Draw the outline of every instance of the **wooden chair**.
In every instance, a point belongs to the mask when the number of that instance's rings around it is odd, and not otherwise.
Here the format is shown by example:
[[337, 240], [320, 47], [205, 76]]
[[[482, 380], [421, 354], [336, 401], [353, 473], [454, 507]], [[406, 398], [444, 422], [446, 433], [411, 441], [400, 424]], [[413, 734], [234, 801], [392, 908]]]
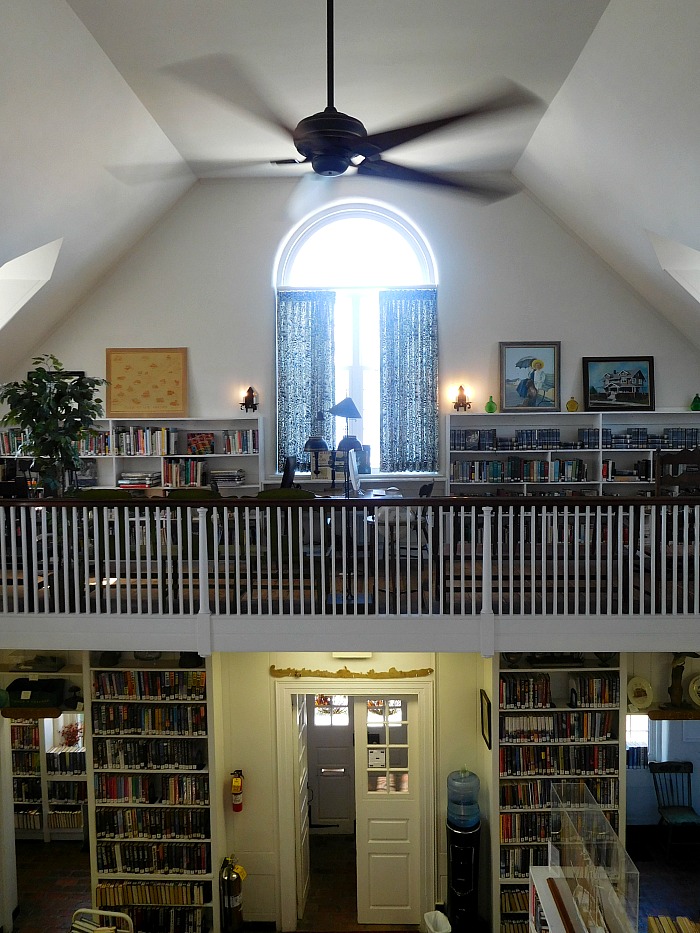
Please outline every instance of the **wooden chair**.
[[655, 455], [654, 472], [656, 496], [681, 495], [692, 495], [700, 492], [700, 447], [680, 450], [657, 450]]
[[692, 806], [692, 785], [693, 763], [689, 761], [664, 761], [662, 762], [649, 762], [649, 770], [652, 775], [661, 824], [666, 828], [666, 853], [668, 857], [672, 845], [700, 844], [700, 816]]
[[[676, 525], [670, 520], [671, 508], [662, 504], [659, 508], [656, 542], [657, 578], [655, 593], [658, 607], [663, 604], [663, 595], [672, 602], [673, 598], [691, 599], [696, 582], [690, 571], [689, 561], [684, 567], [684, 558], [694, 556], [694, 539], [697, 533], [692, 512], [685, 510], [679, 513]], [[656, 450], [654, 468], [655, 492], [657, 497], [700, 496], [700, 447], [672, 451]], [[666, 522], [661, 521], [665, 513]]]
[[327, 549], [323, 544], [318, 523], [319, 513], [309, 514], [307, 509], [291, 507], [280, 514], [275, 502], [292, 500], [302, 502], [317, 499], [313, 493], [299, 488], [277, 488], [264, 490], [257, 494], [256, 499], [262, 507], [271, 506], [267, 512], [264, 542], [267, 570], [262, 576], [278, 586], [277, 598], [283, 599], [282, 589], [286, 590], [288, 600], [292, 601], [295, 589], [299, 588], [301, 600], [310, 597], [313, 606], [319, 613], [324, 605], [325, 593], [323, 583], [324, 575], [328, 579]]

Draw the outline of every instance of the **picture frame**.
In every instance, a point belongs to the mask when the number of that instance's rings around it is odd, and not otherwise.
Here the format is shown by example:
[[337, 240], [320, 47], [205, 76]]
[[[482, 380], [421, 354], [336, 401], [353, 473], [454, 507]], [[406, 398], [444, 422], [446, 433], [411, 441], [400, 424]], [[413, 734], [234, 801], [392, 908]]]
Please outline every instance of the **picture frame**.
[[188, 412], [187, 373], [187, 348], [106, 348], [106, 415], [110, 418], [169, 418], [186, 417]]
[[586, 411], [654, 411], [655, 404], [654, 356], [628, 356], [621, 355], [602, 357], [582, 357], [584, 407]]
[[500, 412], [511, 412], [535, 411], [539, 413], [548, 411], [557, 412], [561, 410], [560, 375], [560, 342], [525, 341], [527, 342], [499, 342], [499, 368]]
[[491, 702], [485, 690], [481, 688], [480, 693], [481, 729], [482, 736], [489, 751], [492, 746], [491, 708]]

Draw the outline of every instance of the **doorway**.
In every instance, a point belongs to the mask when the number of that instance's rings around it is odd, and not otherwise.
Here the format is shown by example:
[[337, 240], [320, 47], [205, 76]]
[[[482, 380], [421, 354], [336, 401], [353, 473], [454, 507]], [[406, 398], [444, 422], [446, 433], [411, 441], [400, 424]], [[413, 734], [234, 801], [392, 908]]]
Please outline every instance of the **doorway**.
[[306, 748], [307, 734], [300, 736], [300, 704], [311, 714], [308, 695], [346, 695], [354, 709], [355, 800], [360, 831], [356, 834], [357, 904], [359, 922], [417, 926], [424, 912], [435, 907], [435, 841], [433, 701], [433, 682], [368, 680], [360, 684], [338, 678], [304, 682], [304, 694], [299, 694], [299, 683], [276, 683], [280, 851], [280, 929], [293, 932], [304, 911], [305, 899], [299, 900], [298, 891], [308, 892], [308, 882], [298, 874], [305, 872], [310, 860], [299, 847], [308, 846], [298, 777], [305, 765], [300, 767], [300, 746]]

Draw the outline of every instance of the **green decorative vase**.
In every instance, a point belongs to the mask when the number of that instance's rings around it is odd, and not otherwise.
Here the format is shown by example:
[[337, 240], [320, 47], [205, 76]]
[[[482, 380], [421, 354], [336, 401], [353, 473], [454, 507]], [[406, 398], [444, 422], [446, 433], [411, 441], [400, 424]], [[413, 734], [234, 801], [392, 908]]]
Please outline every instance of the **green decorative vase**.
[[690, 410], [695, 411], [700, 411], [700, 395], [696, 394], [693, 399], [690, 406]]
[[493, 399], [493, 395], [490, 395], [488, 400], [485, 406], [485, 411], [489, 413], [493, 413], [497, 411], [497, 405]]

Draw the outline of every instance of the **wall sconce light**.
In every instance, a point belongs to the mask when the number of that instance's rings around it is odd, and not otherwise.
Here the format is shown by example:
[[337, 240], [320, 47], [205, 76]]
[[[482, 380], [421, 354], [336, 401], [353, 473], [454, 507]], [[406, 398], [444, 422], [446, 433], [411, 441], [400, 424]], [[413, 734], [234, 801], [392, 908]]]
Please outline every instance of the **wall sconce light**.
[[256, 411], [258, 407], [258, 396], [254, 388], [250, 386], [245, 394], [240, 406], [241, 410], [250, 411]]
[[459, 411], [461, 409], [465, 411], [471, 409], [471, 403], [465, 392], [464, 386], [460, 384], [454, 404], [455, 411]]

